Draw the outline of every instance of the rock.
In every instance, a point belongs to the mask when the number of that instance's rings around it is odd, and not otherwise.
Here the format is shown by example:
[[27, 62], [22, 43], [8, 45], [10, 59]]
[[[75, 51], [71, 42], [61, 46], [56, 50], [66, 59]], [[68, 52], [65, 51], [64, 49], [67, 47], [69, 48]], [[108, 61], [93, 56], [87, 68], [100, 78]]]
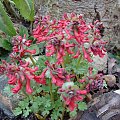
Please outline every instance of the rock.
[[93, 56], [93, 62], [92, 65], [94, 69], [95, 67], [98, 71], [102, 71], [107, 69], [107, 63], [108, 57], [107, 52], [104, 52], [104, 54], [105, 54], [103, 58], [102, 58], [97, 55], [98, 56]]
[[109, 87], [113, 87], [116, 83], [116, 77], [113, 75], [104, 75], [104, 78], [106, 82]]
[[11, 98], [5, 97], [7, 96], [3, 94], [3, 91], [5, 87], [7, 84], [7, 77], [3, 75], [1, 75], [0, 78], [0, 108], [4, 113], [6, 115], [10, 117], [11, 118], [15, 117], [14, 116], [14, 114], [12, 112], [12, 105], [10, 99]]
[[9, 96], [10, 94], [9, 91], [5, 93], [4, 90], [4, 89], [7, 85], [7, 77], [5, 75], [1, 75], [0, 78], [0, 110], [2, 110], [6, 116], [8, 116], [10, 118], [14, 118], [15, 117], [12, 111], [15, 107], [16, 106], [19, 99], [19, 97], [15, 96], [11, 96], [13, 95]]
[[81, 114], [81, 112], [79, 113], [78, 114], [76, 118], [73, 120], [120, 120], [119, 117], [120, 119], [120, 95], [114, 92], [110, 92], [99, 96], [99, 97], [93, 99], [93, 101], [89, 103], [89, 109]]
[[120, 95], [113, 92], [109, 92], [111, 93], [107, 93], [101, 96], [100, 101], [95, 105], [96, 109], [97, 109], [96, 114], [101, 120], [109, 120], [115, 117], [118, 118], [118, 119], [115, 120], [119, 120], [120, 112]]
[[4, 104], [2, 103], [3, 101], [2, 102], [0, 98], [0, 110], [2, 110], [4, 114], [10, 118], [14, 118], [15, 117], [11, 109], [10, 110], [10, 106], [6, 106], [8, 105], [8, 103]]
[[7, 77], [5, 75], [1, 75], [0, 78], [0, 84], [1, 82], [0, 87], [0, 91], [2, 91], [6, 85], [7, 83]]

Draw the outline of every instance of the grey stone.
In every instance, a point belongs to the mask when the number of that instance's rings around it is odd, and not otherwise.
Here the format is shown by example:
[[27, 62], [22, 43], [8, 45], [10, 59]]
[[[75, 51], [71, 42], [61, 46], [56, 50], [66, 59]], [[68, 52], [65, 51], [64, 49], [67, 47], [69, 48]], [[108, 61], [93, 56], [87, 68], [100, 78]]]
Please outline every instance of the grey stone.
[[3, 91], [5, 87], [7, 84], [7, 77], [5, 75], [1, 75], [0, 78], [0, 108], [4, 113], [6, 115], [10, 117], [8, 118], [13, 118], [14, 116], [13, 112], [12, 111], [12, 104], [10, 98], [6, 96], [7, 95], [3, 93]]

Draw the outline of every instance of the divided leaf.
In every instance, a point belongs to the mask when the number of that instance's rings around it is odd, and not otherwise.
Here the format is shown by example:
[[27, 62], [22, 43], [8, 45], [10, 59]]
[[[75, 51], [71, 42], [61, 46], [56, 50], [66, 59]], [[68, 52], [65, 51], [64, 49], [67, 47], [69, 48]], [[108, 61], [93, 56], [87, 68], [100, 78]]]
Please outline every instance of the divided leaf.
[[85, 102], [78, 102], [78, 109], [82, 111], [86, 110], [87, 108], [87, 106]]

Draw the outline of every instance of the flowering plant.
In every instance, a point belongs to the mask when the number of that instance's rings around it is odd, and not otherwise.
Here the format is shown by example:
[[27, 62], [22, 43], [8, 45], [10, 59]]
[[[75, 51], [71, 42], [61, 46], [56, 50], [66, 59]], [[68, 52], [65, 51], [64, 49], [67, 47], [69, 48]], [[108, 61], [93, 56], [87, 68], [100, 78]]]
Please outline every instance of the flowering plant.
[[[13, 37], [12, 41], [13, 45], [13, 50], [11, 54], [10, 53], [11, 62], [7, 63], [6, 61], [2, 61], [2, 63], [0, 66], [0, 74], [6, 74], [8, 78], [8, 84], [12, 85], [12, 92], [21, 94], [24, 96], [22, 102], [21, 100], [18, 106], [14, 111], [17, 114], [15, 115], [22, 114], [25, 116], [29, 115], [30, 111], [36, 113], [37, 117], [40, 118], [45, 119], [50, 116], [52, 120], [56, 120], [59, 119], [63, 120], [65, 113], [70, 113], [70, 116], [73, 116], [78, 110], [82, 110], [86, 109], [85, 99], [89, 92], [95, 89], [100, 89], [103, 87], [103, 83], [102, 74], [98, 74], [94, 67], [93, 69], [92, 63], [93, 61], [92, 56], [97, 55], [100, 57], [104, 57], [105, 47], [106, 42], [103, 41], [100, 32], [100, 30], [103, 26], [101, 22], [95, 20], [94, 24], [86, 24], [85, 20], [84, 20], [82, 15], [77, 15], [72, 13], [70, 14], [64, 14], [62, 20], [50, 20], [49, 16], [44, 17], [36, 18], [35, 23], [36, 27], [33, 31], [34, 40], [27, 40], [26, 35], [22, 36], [17, 36]], [[32, 44], [42, 45], [45, 44], [45, 54], [39, 56], [39, 58], [37, 61], [34, 57], [35, 52], [36, 54], [36, 49], [30, 49]], [[29, 57], [32, 63], [26, 60], [26, 57]]]

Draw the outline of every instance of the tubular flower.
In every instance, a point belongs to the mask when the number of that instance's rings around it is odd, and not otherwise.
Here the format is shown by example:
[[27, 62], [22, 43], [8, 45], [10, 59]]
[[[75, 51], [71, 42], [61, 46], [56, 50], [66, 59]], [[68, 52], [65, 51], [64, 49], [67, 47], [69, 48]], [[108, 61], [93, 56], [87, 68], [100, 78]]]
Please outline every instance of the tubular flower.
[[[30, 86], [30, 79], [31, 81], [30, 76], [29, 78], [27, 74], [26, 76], [26, 80], [27, 78], [26, 83], [26, 93], [31, 94], [33, 91], [31, 87]], [[31, 78], [32, 78], [32, 77], [31, 76]]]
[[[19, 56], [19, 57], [23, 57], [25, 55], [29, 53], [30, 54], [35, 54], [36, 52], [36, 51], [34, 48], [33, 50], [27, 49], [28, 46], [29, 48], [32, 42], [32, 40], [26, 40], [26, 37], [25, 34], [23, 39], [21, 36], [14, 37], [12, 41], [13, 47], [13, 53], [11, 54], [13, 54], [17, 53], [15, 54]], [[13, 55], [11, 55], [11, 56], [12, 56]]]
[[89, 52], [88, 54], [83, 46], [82, 47], [83, 52], [84, 56], [84, 59], [88, 60], [88, 62], [93, 62], [93, 61], [90, 57]]
[[33, 91], [30, 85], [30, 81], [33, 80], [37, 81], [35, 82], [39, 81], [38, 83], [42, 84], [40, 77], [34, 74], [38, 69], [38, 67], [32, 68], [29, 67], [29, 62], [22, 61], [21, 60], [17, 66], [14, 62], [12, 63], [11, 64], [4, 61], [2, 61], [2, 65], [1, 65], [4, 69], [3, 74], [6, 74], [8, 78], [8, 84], [15, 86], [12, 90], [14, 94], [15, 93], [18, 93], [22, 88], [23, 83], [26, 83], [26, 92], [29, 94], [31, 94]]
[[53, 38], [49, 41], [47, 46], [46, 47], [46, 56], [51, 56], [55, 54], [56, 54], [57, 58], [57, 63], [59, 64], [63, 62], [63, 58], [66, 54], [65, 55], [65, 51], [69, 54], [73, 54], [74, 52], [70, 50], [75, 46], [74, 44], [66, 43], [60, 38], [59, 40], [56, 36], [55, 38]]
[[0, 65], [0, 75], [4, 74], [4, 73], [6, 69], [3, 65]]
[[56, 85], [56, 86], [60, 86], [60, 87], [67, 81], [71, 81], [69, 80], [75, 76], [73, 75], [71, 75], [66, 72], [64, 68], [56, 68], [58, 67], [54, 64], [51, 65], [47, 60], [45, 63], [47, 65], [48, 69], [50, 72], [51, 77], [52, 79], [52, 83]]
[[88, 79], [90, 83], [88, 84], [87, 84], [86, 88], [88, 92], [91, 91], [98, 89], [103, 89], [103, 81], [104, 77], [103, 79], [103, 74], [96, 74], [98, 75], [88, 77]]
[[17, 81], [18, 83], [12, 90], [13, 93], [18, 93], [19, 91], [20, 89], [21, 91], [22, 85], [22, 84], [20, 80], [18, 79]]
[[44, 69], [42, 73], [40, 73], [42, 74], [38, 76], [34, 76], [35, 81], [38, 83], [45, 85], [46, 84], [45, 73], [46, 73], [48, 69], [46, 69], [48, 68]]
[[[79, 15], [79, 16], [74, 13], [68, 14], [64, 13], [63, 18], [57, 21], [58, 20], [51, 20], [50, 22], [50, 17], [41, 17], [39, 22], [37, 17], [38, 24], [37, 26], [33, 31], [33, 36], [37, 39], [37, 43], [39, 43], [45, 41], [46, 43], [46, 56], [50, 57], [51, 56], [56, 55], [57, 62], [55, 63], [60, 64], [62, 64], [64, 61], [64, 57], [66, 56], [66, 52], [67, 53], [75, 59], [79, 57], [79, 55], [83, 53], [84, 57], [88, 62], [92, 62], [93, 61], [91, 57], [92, 54], [97, 55], [98, 55], [103, 58], [105, 49], [104, 47], [106, 43], [101, 40], [101, 36], [100, 31], [101, 30], [103, 26], [99, 21], [95, 21], [94, 25], [92, 24], [86, 24], [85, 20], [83, 19], [82, 15]], [[85, 44], [89, 44], [89, 45], [86, 49]]]
[[73, 111], [77, 106], [76, 102], [81, 101], [82, 101], [84, 97], [82, 96], [87, 94], [87, 91], [85, 90], [79, 90], [79, 87], [73, 84], [75, 83], [72, 82], [67, 82], [63, 84], [62, 87], [63, 88], [60, 88], [58, 92], [60, 93], [63, 99], [63, 100], [70, 110], [71, 111]]

